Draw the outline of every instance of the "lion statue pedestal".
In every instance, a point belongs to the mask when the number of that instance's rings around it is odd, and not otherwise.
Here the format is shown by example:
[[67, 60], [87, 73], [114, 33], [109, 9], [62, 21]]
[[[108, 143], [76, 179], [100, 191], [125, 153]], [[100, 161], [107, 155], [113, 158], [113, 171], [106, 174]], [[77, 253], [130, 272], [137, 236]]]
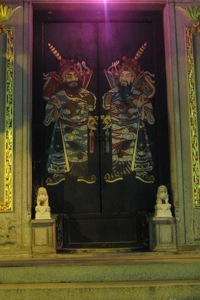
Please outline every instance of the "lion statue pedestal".
[[167, 251], [172, 252], [177, 250], [176, 243], [176, 228], [175, 219], [172, 215], [171, 210], [171, 204], [167, 201], [169, 201], [168, 192], [166, 186], [163, 185], [158, 187], [157, 197], [156, 201], [155, 210], [153, 217], [149, 218], [149, 247], [151, 251]]
[[56, 249], [55, 226], [55, 220], [51, 218], [50, 211], [50, 209], [48, 201], [48, 195], [46, 190], [43, 186], [38, 189], [37, 196], [37, 204], [35, 208], [35, 220], [31, 220], [32, 230], [32, 249], [33, 253], [43, 253], [41, 254], [50, 253], [54, 253], [56, 252], [55, 247]]

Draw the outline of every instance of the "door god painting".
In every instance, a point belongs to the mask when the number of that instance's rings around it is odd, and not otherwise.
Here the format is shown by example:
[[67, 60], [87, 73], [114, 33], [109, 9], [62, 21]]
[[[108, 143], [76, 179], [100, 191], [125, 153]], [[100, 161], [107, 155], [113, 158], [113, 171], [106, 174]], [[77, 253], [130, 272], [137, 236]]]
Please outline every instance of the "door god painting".
[[[111, 135], [111, 143], [112, 147], [111, 151], [112, 159], [112, 170], [104, 176], [105, 180], [110, 183], [123, 180], [124, 176], [135, 172], [135, 177], [145, 183], [153, 183], [155, 179], [152, 173], [153, 167], [153, 163], [147, 132], [145, 125], [146, 123], [150, 124], [154, 124], [153, 108], [150, 100], [155, 94], [153, 75], [148, 72], [142, 71], [140, 66], [138, 60], [143, 53], [148, 43], [144, 43], [133, 58], [123, 57], [121, 62], [119, 61], [113, 62], [111, 66], [104, 71], [111, 88], [103, 97], [103, 108], [108, 111], [107, 115], [103, 118], [103, 122], [107, 144], [109, 140], [107, 136]], [[106, 151], [109, 152], [109, 145], [106, 145]]]
[[[106, 143], [105, 152], [112, 157], [112, 166], [110, 171], [103, 175], [105, 181], [109, 183], [113, 183], [124, 179], [124, 176], [134, 173], [136, 178], [145, 183], [153, 183], [155, 180], [153, 173], [153, 161], [150, 147], [149, 138], [147, 133], [146, 124], [153, 125], [155, 121], [153, 114], [153, 108], [151, 100], [155, 93], [153, 75], [147, 71], [142, 70], [138, 60], [146, 49], [148, 43], [144, 43], [140, 48], [133, 58], [122, 57], [121, 61], [115, 61], [108, 69], [104, 71], [111, 89], [103, 95], [102, 108], [107, 111], [106, 115], [101, 117]], [[48, 156], [47, 166], [48, 176], [46, 181], [47, 185], [55, 185], [65, 180], [67, 174], [76, 178], [78, 182], [83, 182], [91, 184], [96, 182], [96, 175], [88, 173], [88, 161], [89, 153], [94, 153], [94, 132], [97, 128], [97, 123], [98, 117], [91, 114], [96, 109], [96, 96], [87, 89], [93, 73], [87, 66], [85, 62], [79, 62], [72, 60], [63, 59], [58, 51], [49, 43], [49, 49], [59, 62], [59, 71], [49, 73], [45, 75], [44, 98], [47, 102], [45, 112], [44, 126], [49, 126], [52, 122], [54, 125]]]
[[[50, 49], [59, 62], [59, 72], [52, 72], [46, 75], [44, 89], [44, 97], [47, 101], [45, 113], [44, 125], [49, 126], [52, 122], [55, 124], [53, 130], [47, 165], [47, 169], [49, 176], [46, 181], [47, 185], [55, 185], [64, 180], [66, 173], [77, 178], [77, 181], [82, 181], [92, 185], [96, 180], [96, 176], [88, 173], [88, 148], [91, 154], [94, 150], [93, 146], [94, 138], [93, 130], [95, 130], [96, 120], [90, 113], [96, 108], [96, 99], [95, 95], [87, 90], [93, 72], [87, 67], [85, 62], [76, 62], [72, 60], [63, 59], [57, 50], [49, 43]], [[88, 140], [88, 134], [90, 137]]]

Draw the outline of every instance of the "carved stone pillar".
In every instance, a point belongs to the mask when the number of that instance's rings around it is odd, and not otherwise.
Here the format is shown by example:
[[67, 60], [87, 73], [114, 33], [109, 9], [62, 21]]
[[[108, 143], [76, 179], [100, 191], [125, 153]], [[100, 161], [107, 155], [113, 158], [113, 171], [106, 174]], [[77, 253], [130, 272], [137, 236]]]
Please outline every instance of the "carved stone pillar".
[[30, 0], [15, 0], [17, 1], [2, 0], [0, 4], [0, 111], [0, 166], [0, 215], [1, 219], [0, 232], [0, 253], [4, 256], [31, 256], [31, 228], [30, 224], [31, 214], [31, 165], [30, 122], [31, 88], [31, 50], [29, 47], [31, 37], [30, 4]]

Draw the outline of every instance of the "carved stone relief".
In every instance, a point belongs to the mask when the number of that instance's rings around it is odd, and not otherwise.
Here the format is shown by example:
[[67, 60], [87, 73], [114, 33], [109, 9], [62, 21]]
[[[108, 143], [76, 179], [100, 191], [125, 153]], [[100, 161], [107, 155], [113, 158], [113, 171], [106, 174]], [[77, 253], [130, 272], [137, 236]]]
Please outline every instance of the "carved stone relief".
[[2, 129], [1, 127], [2, 134], [0, 138], [0, 142], [3, 146], [1, 152], [1, 166], [3, 166], [0, 171], [1, 186], [0, 205], [0, 212], [9, 212], [13, 211], [13, 138], [14, 140], [13, 131], [13, 112], [14, 90], [14, 39], [15, 31], [13, 26], [7, 26], [3, 25], [3, 22], [8, 20], [12, 15], [19, 7], [14, 9], [10, 8], [6, 5], [0, 5], [0, 25], [1, 53], [0, 57], [1, 61], [0, 86], [0, 91], [3, 96], [2, 103], [0, 102], [1, 109], [5, 110], [3, 115], [2, 113], [0, 121]]
[[196, 208], [200, 208], [200, 157], [199, 134], [200, 120], [198, 120], [198, 103], [200, 99], [198, 99], [197, 89], [197, 75], [196, 70], [198, 62], [197, 63], [198, 50], [194, 46], [195, 38], [197, 42], [200, 38], [200, 6], [192, 6], [185, 9], [181, 7], [176, 7], [181, 11], [186, 14], [189, 19], [193, 22], [193, 26], [185, 28], [187, 63], [188, 94], [190, 126], [190, 136], [192, 172], [192, 179], [193, 201], [193, 206]]

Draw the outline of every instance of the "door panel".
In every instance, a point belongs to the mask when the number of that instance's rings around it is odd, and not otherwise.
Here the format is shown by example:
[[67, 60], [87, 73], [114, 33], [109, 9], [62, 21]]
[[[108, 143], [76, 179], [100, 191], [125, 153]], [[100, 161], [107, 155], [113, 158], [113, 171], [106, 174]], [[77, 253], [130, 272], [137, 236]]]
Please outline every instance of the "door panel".
[[[153, 61], [151, 58], [153, 54], [153, 35], [152, 24], [148, 22], [139, 23], [135, 22], [114, 22], [112, 23], [100, 23], [98, 32], [99, 58], [101, 68], [99, 76], [99, 87], [100, 99], [110, 89], [103, 70], [109, 67], [111, 63], [124, 56], [133, 58], [140, 47], [146, 41], [148, 45], [141, 59], [142, 66], [151, 73], [155, 72]], [[107, 183], [103, 178], [107, 172], [110, 172], [111, 168], [111, 153], [105, 153], [105, 143], [101, 151], [102, 155], [101, 159], [102, 165], [102, 212], [132, 212], [136, 213], [139, 211], [148, 209], [148, 204], [145, 199], [147, 195], [151, 195], [154, 191], [154, 186], [151, 184], [144, 184], [135, 179], [135, 174], [131, 174], [125, 177], [123, 181], [119, 181], [115, 183]], [[153, 136], [155, 128], [149, 128], [149, 137], [153, 142]], [[101, 114], [105, 115], [107, 112], [103, 109], [101, 104]], [[102, 129], [101, 135], [105, 135]]]
[[[126, 176], [120, 181], [110, 183], [105, 181], [105, 174], [111, 172], [112, 166], [112, 152], [106, 153], [105, 131], [103, 128], [102, 117], [109, 113], [102, 107], [102, 97], [110, 88], [104, 72], [113, 62], [125, 56], [133, 58], [142, 44], [147, 43], [147, 47], [140, 59], [140, 63], [143, 69], [153, 74], [160, 79], [157, 70], [163, 62], [164, 52], [159, 57], [155, 57], [155, 48], [156, 40], [163, 37], [156, 36], [155, 24], [154, 20], [129, 22], [119, 20], [119, 22], [46, 22], [42, 23], [43, 31], [42, 43], [43, 55], [43, 64], [42, 71], [46, 73], [58, 70], [58, 61], [49, 49], [48, 43], [52, 44], [63, 58], [85, 61], [90, 69], [94, 72], [87, 90], [95, 94], [97, 101], [96, 109], [91, 113], [98, 118], [97, 128], [94, 132], [94, 153], [88, 153], [88, 170], [90, 174], [95, 174], [97, 181], [91, 185], [84, 182], [77, 182], [76, 178], [67, 174], [65, 180], [54, 186], [47, 186], [52, 213], [57, 217], [57, 242], [59, 250], [71, 247], [92, 246], [131, 245], [137, 246], [146, 243], [147, 235], [147, 215], [153, 210], [157, 186], [162, 181], [162, 165], [158, 165], [158, 154], [160, 150], [157, 139], [159, 131], [157, 123], [153, 126], [147, 124], [146, 129], [154, 162], [154, 175], [156, 179], [154, 183], [145, 183], [137, 179], [134, 172]], [[43, 185], [46, 175], [44, 170], [48, 156], [52, 133], [53, 125], [42, 129], [43, 137], [42, 145], [43, 151], [42, 159], [43, 163]], [[161, 110], [158, 100], [163, 92], [158, 88], [152, 102], [156, 114], [166, 116], [166, 111]], [[157, 24], [161, 24], [162, 20], [156, 20]], [[43, 111], [46, 104], [44, 100]], [[162, 95], [164, 100], [166, 95]]]
[[[86, 61], [87, 64], [94, 72], [88, 89], [97, 95], [98, 81], [97, 83], [98, 76], [97, 71], [98, 65], [97, 50], [97, 24], [87, 23], [47, 23], [44, 27], [44, 44], [45, 48], [44, 55], [44, 68], [46, 73], [58, 70], [58, 62], [52, 54], [48, 47], [48, 42], [55, 46], [63, 58], [72, 59], [79, 61]], [[96, 183], [89, 185], [81, 182], [77, 182], [76, 178], [66, 175], [66, 181], [63, 185], [63, 193], [62, 195], [63, 207], [62, 211], [56, 211], [54, 212], [77, 213], [100, 213], [100, 202], [101, 196], [99, 192], [100, 188], [98, 179]], [[88, 170], [90, 174], [94, 174], [99, 179], [99, 147], [98, 142], [94, 144], [95, 149], [93, 154], [88, 153]], [[99, 106], [92, 113], [94, 116], [98, 115]], [[51, 129], [50, 132], [46, 148], [50, 144], [51, 134]], [[49, 189], [56, 189], [54, 187]]]

